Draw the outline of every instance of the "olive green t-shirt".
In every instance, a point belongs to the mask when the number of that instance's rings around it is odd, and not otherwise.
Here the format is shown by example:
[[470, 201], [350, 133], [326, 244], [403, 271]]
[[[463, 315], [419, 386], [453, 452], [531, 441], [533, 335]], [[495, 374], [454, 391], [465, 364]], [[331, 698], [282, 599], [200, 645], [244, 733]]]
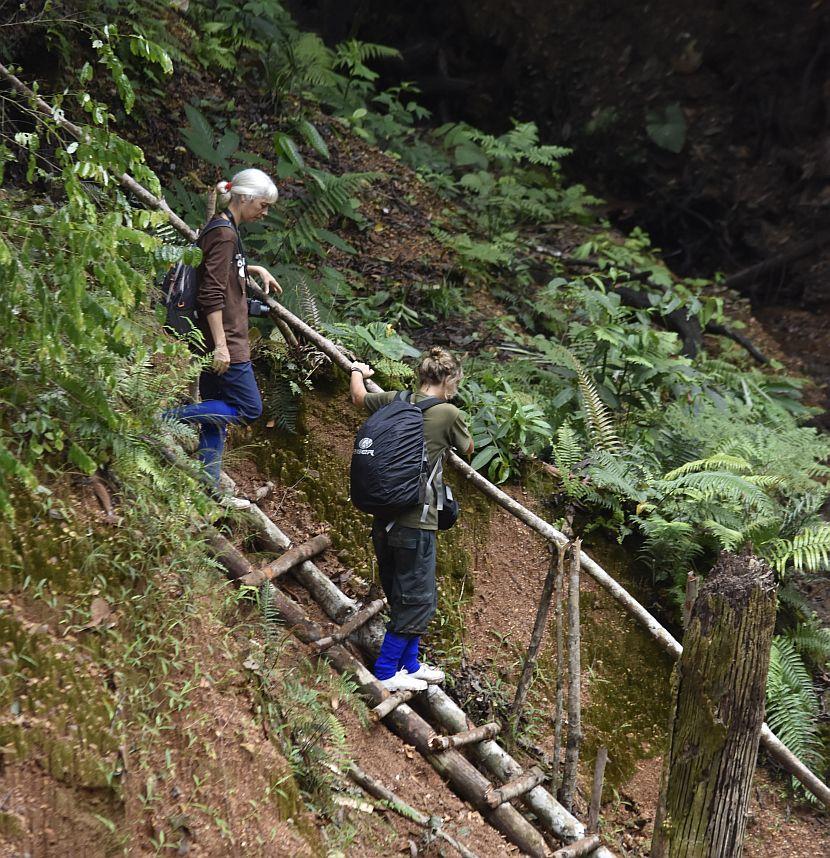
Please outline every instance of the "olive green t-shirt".
[[[423, 412], [424, 422], [424, 436], [431, 469], [438, 457], [451, 447], [455, 448], [463, 454], [468, 450], [471, 442], [471, 436], [458, 408], [449, 403], [439, 403]], [[395, 520], [399, 525], [426, 530], [437, 530], [438, 513], [434, 495], [431, 495], [428, 515], [424, 523], [420, 520], [422, 508], [420, 505], [408, 510]], [[395, 390], [379, 393], [368, 393], [364, 400], [365, 407], [371, 413], [392, 402], [398, 394]], [[427, 394], [416, 392], [410, 401], [417, 402], [430, 398]]]

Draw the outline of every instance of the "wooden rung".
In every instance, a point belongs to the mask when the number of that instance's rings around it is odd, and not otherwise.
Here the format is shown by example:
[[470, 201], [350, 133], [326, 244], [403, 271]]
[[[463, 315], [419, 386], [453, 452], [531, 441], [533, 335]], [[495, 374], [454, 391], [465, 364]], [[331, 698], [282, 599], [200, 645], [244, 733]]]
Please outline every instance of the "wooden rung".
[[573, 842], [553, 853], [552, 858], [578, 858], [589, 855], [601, 845], [599, 835], [595, 834]]
[[432, 735], [428, 741], [429, 749], [435, 751], [442, 751], [488, 740], [495, 738], [500, 733], [501, 727], [495, 722], [491, 722], [484, 725], [449, 736]]
[[496, 789], [491, 786], [485, 793], [484, 800], [489, 807], [494, 808], [531, 790], [546, 780], [547, 776], [537, 767], [533, 767], [529, 772], [511, 781]]
[[413, 697], [415, 692], [408, 690], [402, 690], [394, 693], [383, 700], [376, 706], [370, 710], [370, 719], [376, 723], [381, 720], [393, 711], [400, 705], [408, 701]]
[[258, 586], [287, 572], [292, 568], [314, 557], [331, 546], [331, 538], [326, 534], [320, 534], [305, 542], [289, 549], [277, 559], [239, 578], [239, 584], [251, 586]]
[[386, 599], [377, 599], [361, 610], [356, 613], [333, 634], [315, 642], [314, 646], [317, 652], [322, 652], [335, 644], [340, 643], [347, 639], [349, 635], [364, 625], [384, 608], [386, 604]]

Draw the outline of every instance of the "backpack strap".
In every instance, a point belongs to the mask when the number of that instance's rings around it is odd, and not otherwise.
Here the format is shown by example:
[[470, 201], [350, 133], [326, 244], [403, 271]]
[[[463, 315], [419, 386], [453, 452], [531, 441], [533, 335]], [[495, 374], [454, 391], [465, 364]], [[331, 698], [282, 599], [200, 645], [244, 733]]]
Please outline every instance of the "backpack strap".
[[446, 400], [433, 396], [420, 401], [421, 402], [408, 402], [413, 395], [411, 391], [403, 390], [398, 393], [395, 398], [401, 401], [405, 401], [417, 408], [418, 408], [423, 412], [436, 405], [446, 403]]
[[[420, 521], [424, 522], [428, 516], [430, 504], [429, 499], [429, 493], [431, 488], [435, 491], [437, 509], [442, 511], [444, 502], [444, 487], [442, 475], [443, 452], [438, 457], [427, 480], [423, 485], [424, 500]], [[409, 402], [413, 395], [411, 391], [403, 390], [396, 395], [395, 399], [401, 401], [408, 402], [423, 412], [436, 405], [447, 403], [444, 399], [433, 396], [417, 402]], [[386, 527], [386, 532], [390, 531], [396, 522], [392, 520]], [[427, 451], [425, 442], [424, 447], [424, 462], [428, 465]]]
[[220, 227], [229, 227], [233, 229], [236, 237], [237, 251], [240, 255], [245, 256], [245, 251], [238, 228], [232, 216], [229, 212], [229, 219], [220, 216], [216, 216], [203, 227], [198, 236], [197, 243], [209, 232]]

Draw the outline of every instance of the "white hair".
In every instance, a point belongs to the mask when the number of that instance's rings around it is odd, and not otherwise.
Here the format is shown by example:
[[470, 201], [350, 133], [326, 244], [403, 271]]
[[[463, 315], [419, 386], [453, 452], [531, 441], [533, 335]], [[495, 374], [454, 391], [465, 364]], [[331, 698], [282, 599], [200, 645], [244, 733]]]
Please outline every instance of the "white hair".
[[216, 185], [217, 195], [217, 206], [224, 209], [229, 203], [233, 195], [238, 195], [247, 200], [256, 199], [265, 199], [271, 204], [275, 203], [278, 197], [278, 190], [271, 178], [261, 170], [254, 168], [248, 168], [234, 175], [230, 181], [221, 181]]

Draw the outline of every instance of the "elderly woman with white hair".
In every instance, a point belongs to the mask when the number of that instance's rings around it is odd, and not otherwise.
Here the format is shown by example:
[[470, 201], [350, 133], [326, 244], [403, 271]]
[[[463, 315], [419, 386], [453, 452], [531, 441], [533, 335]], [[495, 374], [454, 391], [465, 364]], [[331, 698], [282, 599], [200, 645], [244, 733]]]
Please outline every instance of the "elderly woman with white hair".
[[221, 212], [202, 229], [198, 242], [203, 254], [198, 270], [198, 288], [197, 303], [200, 329], [204, 339], [206, 354], [212, 354], [212, 364], [202, 372], [199, 382], [201, 402], [179, 408], [171, 415], [184, 422], [199, 426], [199, 456], [211, 481], [218, 486], [227, 425], [251, 423], [262, 414], [262, 402], [251, 365], [248, 332], [247, 280], [250, 274], [258, 276], [267, 292], [273, 288], [278, 294], [283, 291], [274, 277], [262, 266], [247, 265], [238, 226], [262, 219], [279, 196], [277, 188], [269, 176], [259, 169], [251, 168], [238, 173], [229, 181], [219, 182], [217, 205]]

